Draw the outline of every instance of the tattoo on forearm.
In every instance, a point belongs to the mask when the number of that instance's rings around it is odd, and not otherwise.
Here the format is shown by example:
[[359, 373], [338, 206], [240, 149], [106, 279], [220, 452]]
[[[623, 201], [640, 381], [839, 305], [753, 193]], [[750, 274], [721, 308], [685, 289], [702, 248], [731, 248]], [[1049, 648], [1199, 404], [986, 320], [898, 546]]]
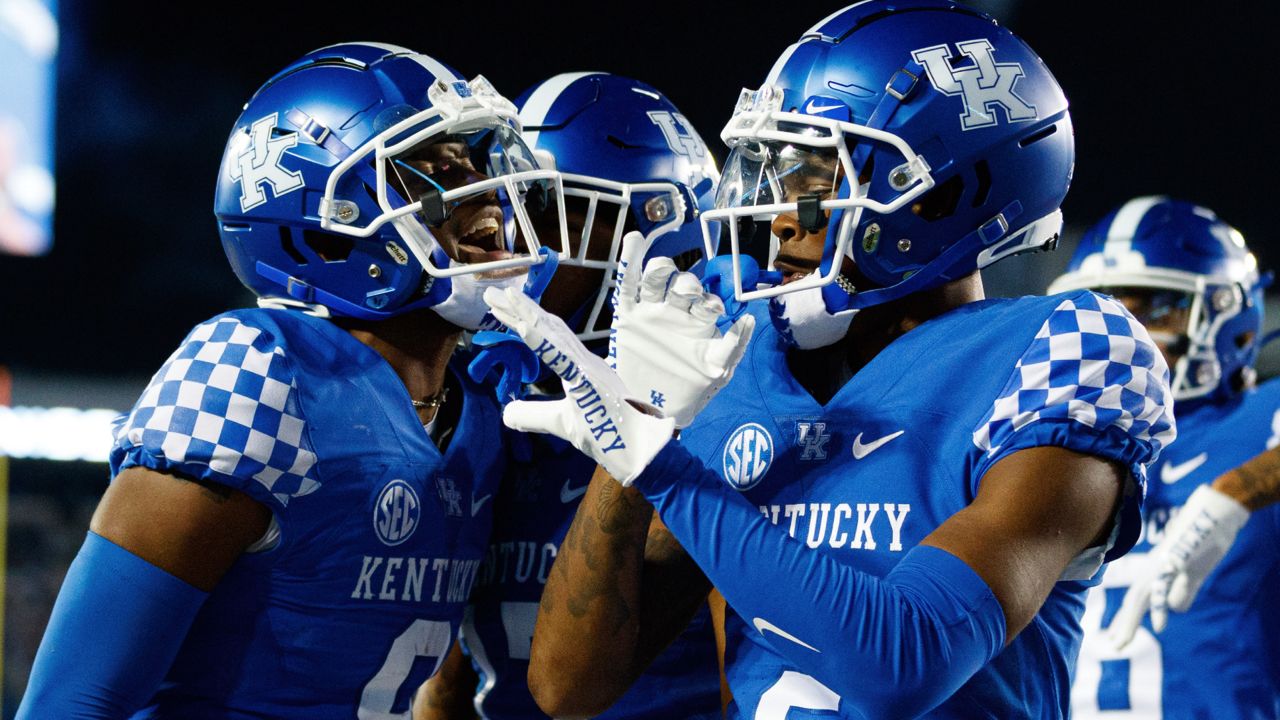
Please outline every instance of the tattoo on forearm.
[[[557, 613], [564, 609], [576, 620], [594, 613], [602, 624], [600, 631], [618, 633], [636, 618], [638, 610], [621, 585], [620, 578], [628, 576], [629, 564], [643, 562], [643, 532], [648, 523], [652, 508], [638, 494], [634, 494], [611, 482], [598, 489], [593, 506], [580, 508], [569, 528], [552, 571], [555, 582], [548, 585], [549, 592], [544, 592], [541, 604], [543, 613]], [[627, 542], [627, 534], [634, 535], [634, 553], [617, 553], [617, 542]]]
[[603, 532], [608, 535], [615, 535], [625, 532], [636, 532], [638, 527], [647, 526], [653, 508], [637, 493], [614, 483], [608, 483], [602, 487], [597, 499], [595, 510], [596, 520]]
[[647, 536], [647, 552], [649, 556], [661, 558], [667, 560], [687, 555], [680, 544], [668, 529], [655, 523], [650, 529]]
[[1280, 452], [1273, 450], [1264, 453], [1236, 468], [1231, 474], [1235, 475], [1237, 490], [1229, 493], [1253, 509], [1261, 507], [1280, 500]]

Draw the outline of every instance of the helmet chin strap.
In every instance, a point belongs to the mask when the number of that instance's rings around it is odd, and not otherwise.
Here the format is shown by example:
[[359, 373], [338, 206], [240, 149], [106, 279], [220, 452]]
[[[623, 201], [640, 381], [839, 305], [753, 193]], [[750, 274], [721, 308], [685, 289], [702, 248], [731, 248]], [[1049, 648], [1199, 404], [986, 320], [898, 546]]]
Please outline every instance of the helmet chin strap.
[[790, 293], [770, 299], [770, 313], [773, 323], [786, 342], [800, 349], [814, 349], [829, 346], [841, 340], [848, 332], [852, 319], [858, 310], [852, 309], [832, 314], [828, 309], [823, 292], [828, 286]]
[[[473, 273], [449, 277], [448, 290], [443, 300], [429, 307], [448, 322], [469, 331], [492, 329], [486, 325], [486, 318], [496, 325], [489, 313], [488, 305], [483, 301], [483, 292], [490, 287], [502, 288], [522, 288], [525, 279], [523, 275], [512, 276], [499, 279], [482, 279]], [[435, 281], [438, 285], [441, 279]]]
[[[1015, 201], [989, 222], [971, 232], [916, 274], [892, 286], [857, 292], [848, 280], [838, 275], [835, 283], [776, 297], [770, 301], [771, 315], [779, 331], [788, 342], [802, 349], [812, 349], [833, 344], [845, 335], [857, 310], [891, 301], [951, 279], [950, 275], [963, 260], [972, 255], [973, 247], [989, 247], [1009, 236], [1010, 221], [1022, 214], [1021, 204]], [[827, 250], [821, 267], [824, 272], [835, 260]], [[833, 216], [832, 226], [837, 222]]]

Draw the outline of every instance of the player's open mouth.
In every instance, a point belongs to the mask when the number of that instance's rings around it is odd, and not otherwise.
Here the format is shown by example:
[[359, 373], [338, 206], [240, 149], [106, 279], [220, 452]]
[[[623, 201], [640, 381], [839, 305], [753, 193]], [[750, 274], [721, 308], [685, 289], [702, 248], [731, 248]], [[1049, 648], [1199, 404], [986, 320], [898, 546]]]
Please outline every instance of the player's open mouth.
[[816, 269], [816, 263], [797, 258], [791, 257], [784, 258], [780, 257], [775, 259], [774, 266], [777, 270], [783, 273], [783, 286], [812, 274]]
[[[505, 248], [501, 210], [494, 205], [479, 208], [473, 216], [461, 221], [457, 245], [458, 260], [464, 263], [475, 264], [504, 260], [514, 257], [514, 254]], [[527, 272], [527, 267], [516, 267], [485, 271], [478, 274], [477, 278], [484, 280], [496, 280], [521, 275]]]
[[465, 224], [458, 237], [459, 246], [478, 252], [498, 251], [500, 246], [499, 235], [501, 228], [500, 219], [486, 209], [478, 212]]

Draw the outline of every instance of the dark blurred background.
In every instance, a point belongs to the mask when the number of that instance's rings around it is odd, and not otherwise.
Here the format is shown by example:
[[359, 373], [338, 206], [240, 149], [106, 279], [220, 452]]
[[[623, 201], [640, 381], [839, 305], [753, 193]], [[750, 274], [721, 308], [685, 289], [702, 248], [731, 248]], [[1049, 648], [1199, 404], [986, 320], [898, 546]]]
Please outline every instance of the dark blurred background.
[[[273, 72], [309, 49], [344, 40], [374, 39], [420, 49], [453, 64], [465, 75], [483, 74], [511, 97], [554, 72], [602, 69], [643, 79], [668, 93], [723, 159], [718, 133], [742, 85], [758, 86], [778, 53], [814, 22], [844, 2], [742, 3], [649, 2], [592, 11], [577, 3], [405, 3], [284, 6], [272, 4], [101, 2], [62, 0], [56, 140], [57, 205], [52, 252], [41, 258], [0, 258], [0, 363], [11, 366], [18, 384], [26, 372], [137, 376], [153, 371], [194, 322], [247, 299], [223, 258], [211, 212], [213, 181], [226, 136], [244, 101]], [[1004, 2], [976, 3], [1001, 18], [1041, 53], [1069, 95], [1077, 134], [1078, 168], [1064, 211], [1073, 230], [1131, 196], [1159, 192], [1198, 200], [1241, 229], [1267, 268], [1280, 262], [1269, 241], [1271, 210], [1266, 162], [1277, 155], [1277, 134], [1259, 116], [1273, 46], [1264, 34], [1273, 23], [1263, 4], [1218, 3], [1191, 14], [1166, 3]], [[1054, 266], [1068, 254], [1011, 263], [1019, 276], [1031, 265]]]
[[[215, 173], [227, 134], [242, 105], [265, 78], [306, 51], [342, 40], [372, 40], [400, 44], [437, 56], [469, 76], [482, 73], [510, 97], [553, 73], [598, 69], [640, 78], [666, 92], [724, 160], [718, 134], [742, 86], [758, 86], [778, 54], [804, 30], [846, 2], [706, 2], [655, 0], [643, 3], [498, 2], [420, 3], [179, 3], [59, 0], [55, 131], [57, 199], [50, 252], [40, 257], [0, 256], [0, 369], [0, 405], [125, 409], [191, 325], [231, 306], [251, 303], [224, 260], [211, 212]], [[1222, 2], [1192, 6], [1152, 2], [1043, 2], [994, 0], [973, 3], [1000, 18], [1042, 55], [1070, 97], [1077, 138], [1077, 171], [1065, 206], [1067, 237], [1058, 253], [1010, 259], [985, 273], [991, 294], [1038, 293], [1065, 264], [1078, 233], [1112, 207], [1137, 194], [1166, 193], [1206, 204], [1243, 231], [1264, 268], [1280, 267], [1280, 251], [1272, 242], [1269, 162], [1278, 157], [1276, 131], [1263, 119], [1274, 49], [1272, 12], [1266, 3]], [[51, 425], [50, 436], [8, 463], [10, 492], [3, 718], [15, 709], [52, 597], [107, 475], [104, 464], [50, 457], [94, 457], [67, 450], [66, 434]], [[1277, 353], [1264, 355], [1263, 374], [1275, 374]], [[20, 1], [0, 0], [0, 18]], [[0, 94], [9, 70], [0, 66]], [[1269, 327], [1280, 320], [1273, 305]]]

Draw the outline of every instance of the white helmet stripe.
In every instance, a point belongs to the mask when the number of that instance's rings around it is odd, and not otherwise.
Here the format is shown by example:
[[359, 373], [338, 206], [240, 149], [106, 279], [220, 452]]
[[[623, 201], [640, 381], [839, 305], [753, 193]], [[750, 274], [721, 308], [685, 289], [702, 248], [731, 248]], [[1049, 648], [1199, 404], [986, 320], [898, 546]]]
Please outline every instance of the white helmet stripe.
[[1132, 239], [1139, 224], [1152, 207], [1168, 199], [1164, 196], [1146, 196], [1132, 199], [1120, 209], [1110, 225], [1103, 251], [1104, 256], [1118, 260], [1128, 257], [1132, 250]]
[[439, 80], [451, 83], [460, 79], [450, 70], [444, 65], [430, 56], [419, 53], [415, 53], [406, 57], [418, 63]]
[[[607, 74], [602, 72], [578, 72], [576, 73], [565, 73], [552, 77], [537, 87], [519, 111], [520, 122], [525, 128], [541, 126], [547, 114], [555, 102], [567, 87], [583, 77]], [[539, 133], [536, 129], [522, 133], [526, 144], [535, 149]]]
[[776, 84], [778, 78], [784, 66], [801, 43], [795, 43], [788, 47], [777, 60], [769, 72], [764, 84], [769, 85]]
[[822, 27], [836, 17], [842, 14], [848, 10], [870, 0], [859, 0], [859, 1], [835, 11], [814, 25], [806, 31], [805, 35], [814, 35]]
[[376, 48], [394, 54], [408, 54], [414, 52], [410, 49], [400, 46], [392, 44], [367, 41], [361, 41], [349, 43], [340, 43], [326, 47], [349, 46], [360, 46]]

